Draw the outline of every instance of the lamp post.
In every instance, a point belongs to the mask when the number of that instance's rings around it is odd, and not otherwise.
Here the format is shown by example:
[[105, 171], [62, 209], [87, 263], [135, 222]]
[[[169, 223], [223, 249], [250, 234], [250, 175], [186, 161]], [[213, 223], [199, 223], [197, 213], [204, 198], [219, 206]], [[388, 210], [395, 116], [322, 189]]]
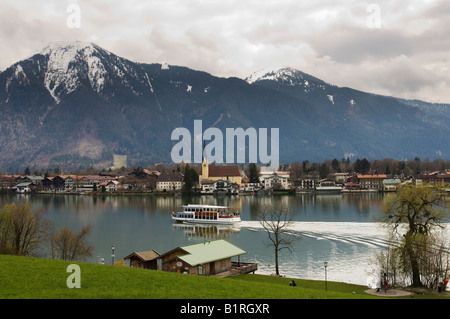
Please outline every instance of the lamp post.
[[325, 276], [325, 289], [327, 292], [327, 270], [328, 262], [326, 261], [324, 262]]
[[112, 251], [111, 255], [112, 259], [112, 264], [114, 267], [114, 262], [115, 252], [114, 254], [115, 247], [116, 246], [112, 245]]

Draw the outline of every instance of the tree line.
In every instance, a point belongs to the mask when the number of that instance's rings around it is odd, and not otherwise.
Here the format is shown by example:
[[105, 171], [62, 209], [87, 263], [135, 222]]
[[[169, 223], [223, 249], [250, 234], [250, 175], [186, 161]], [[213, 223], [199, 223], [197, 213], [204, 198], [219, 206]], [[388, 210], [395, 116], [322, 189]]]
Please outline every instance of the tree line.
[[384, 159], [374, 160], [369, 160], [365, 158], [359, 159], [359, 158], [352, 162], [347, 158], [327, 160], [320, 162], [309, 162], [308, 160], [300, 162], [296, 161], [289, 165], [281, 165], [280, 170], [290, 170], [292, 180], [305, 176], [310, 175], [318, 176], [325, 179], [329, 174], [336, 173], [383, 174], [406, 177], [423, 173], [438, 171], [444, 171], [450, 168], [450, 161], [441, 159], [432, 160], [428, 159], [422, 160], [418, 157], [411, 160]]

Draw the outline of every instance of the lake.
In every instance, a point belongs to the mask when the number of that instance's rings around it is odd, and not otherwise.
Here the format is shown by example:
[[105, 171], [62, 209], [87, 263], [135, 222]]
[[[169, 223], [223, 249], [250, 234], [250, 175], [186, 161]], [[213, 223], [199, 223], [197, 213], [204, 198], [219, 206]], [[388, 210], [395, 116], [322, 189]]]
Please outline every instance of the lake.
[[[287, 250], [283, 250], [280, 255], [280, 273], [288, 277], [324, 280], [325, 272], [324, 261], [328, 261], [327, 276], [328, 281], [337, 281], [374, 286], [378, 278], [378, 274], [371, 262], [376, 251], [386, 246], [386, 235], [376, 222], [384, 195], [380, 193], [363, 193], [356, 194], [322, 195], [299, 194], [287, 196], [204, 196], [188, 198], [154, 195], [111, 196], [71, 195], [49, 195], [45, 194], [25, 195], [0, 195], [0, 206], [12, 202], [30, 204], [33, 209], [43, 208], [47, 217], [57, 230], [66, 225], [77, 233], [83, 225], [93, 225], [88, 241], [95, 247], [94, 255], [87, 262], [99, 263], [103, 260], [105, 264], [112, 264], [111, 249], [115, 245], [115, 261], [119, 260], [135, 251], [157, 250], [161, 254], [179, 246], [222, 238], [245, 250], [247, 254], [240, 257], [241, 262], [258, 262], [258, 274], [271, 274], [275, 272], [273, 247], [268, 247], [269, 237], [259, 223], [258, 214], [266, 208], [273, 206], [284, 205], [297, 213], [291, 232], [300, 239], [294, 243], [292, 254]], [[242, 223], [239, 228], [174, 224], [169, 214], [187, 203], [191, 203], [233, 206], [241, 212]]]

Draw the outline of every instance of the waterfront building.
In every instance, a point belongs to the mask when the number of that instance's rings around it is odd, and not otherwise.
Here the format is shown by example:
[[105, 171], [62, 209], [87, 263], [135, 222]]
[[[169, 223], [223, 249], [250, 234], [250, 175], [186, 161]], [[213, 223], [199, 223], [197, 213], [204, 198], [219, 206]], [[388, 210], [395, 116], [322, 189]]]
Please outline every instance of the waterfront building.
[[382, 190], [383, 188], [383, 180], [387, 178], [387, 174], [371, 174], [367, 175], [359, 174], [357, 177], [359, 181], [360, 187], [361, 189], [374, 190]]

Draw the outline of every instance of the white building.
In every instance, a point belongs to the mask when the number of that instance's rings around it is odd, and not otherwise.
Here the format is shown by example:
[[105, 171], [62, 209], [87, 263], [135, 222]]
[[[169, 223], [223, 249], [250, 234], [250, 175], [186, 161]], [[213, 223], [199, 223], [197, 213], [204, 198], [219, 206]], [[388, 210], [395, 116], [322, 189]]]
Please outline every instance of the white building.
[[106, 181], [99, 184], [100, 189], [102, 189], [104, 185], [105, 188], [105, 191], [109, 192], [113, 192], [119, 189], [120, 185], [120, 183], [118, 181], [114, 180], [112, 181], [106, 182]]
[[162, 172], [158, 177], [156, 184], [156, 190], [165, 192], [172, 191], [181, 190], [181, 189], [183, 185], [184, 175], [179, 172]]
[[229, 194], [238, 194], [239, 190], [239, 185], [236, 183], [232, 182], [228, 180], [216, 180], [212, 181], [210, 180], [206, 180], [208, 181], [203, 181], [201, 187], [201, 192], [204, 194], [214, 194], [218, 193]]
[[265, 188], [283, 189], [285, 190], [291, 188], [290, 173], [287, 171], [276, 171], [268, 167], [260, 167], [260, 182], [263, 186]]

